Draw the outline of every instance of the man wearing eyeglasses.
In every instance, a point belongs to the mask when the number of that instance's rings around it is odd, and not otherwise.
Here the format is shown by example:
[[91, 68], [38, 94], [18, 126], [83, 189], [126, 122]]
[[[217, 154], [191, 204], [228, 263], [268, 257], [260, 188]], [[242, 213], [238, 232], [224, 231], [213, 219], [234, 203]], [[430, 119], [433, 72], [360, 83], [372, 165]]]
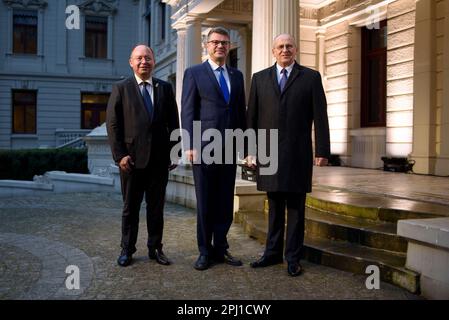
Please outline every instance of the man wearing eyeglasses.
[[[287, 230], [285, 250], [285, 258], [288, 263], [288, 275], [297, 276], [301, 274], [300, 255], [304, 239], [304, 217], [306, 193], [311, 192], [313, 159], [311, 131], [314, 123], [315, 141], [315, 165], [325, 166], [330, 153], [330, 142], [326, 100], [319, 72], [300, 65], [294, 61], [298, 50], [294, 39], [290, 34], [281, 34], [274, 39], [272, 50], [276, 63], [272, 66], [253, 75], [247, 112], [248, 128], [256, 130], [260, 128], [278, 130], [278, 171], [271, 175], [263, 175], [257, 170], [257, 189], [267, 192], [269, 208], [269, 224], [265, 252], [260, 259], [251, 263], [251, 267], [256, 268], [265, 267], [283, 262], [285, 211], [287, 207]], [[261, 166], [251, 154], [245, 161], [254, 168]]]
[[[246, 124], [245, 113], [245, 99], [243, 74], [238, 70], [225, 65], [230, 48], [230, 37], [227, 30], [219, 27], [210, 29], [205, 44], [210, 58], [202, 64], [193, 66], [185, 70], [182, 93], [182, 104], [181, 119], [183, 129], [187, 130], [190, 136], [190, 141], [184, 140], [186, 158], [193, 163], [193, 172], [197, 203], [197, 241], [200, 254], [194, 265], [194, 269], [201, 270], [209, 269], [212, 263], [224, 263], [234, 266], [241, 266], [242, 262], [230, 254], [227, 234], [233, 220], [234, 189], [236, 172], [236, 160], [229, 164], [221, 161], [206, 164], [202, 156], [202, 151], [211, 141], [202, 141], [200, 150], [194, 149], [193, 136], [194, 121], [201, 121], [201, 136], [206, 129], [216, 129], [220, 132], [223, 143], [226, 129], [245, 129]], [[222, 150], [222, 161], [226, 151]]]
[[121, 252], [117, 262], [120, 267], [128, 266], [132, 261], [132, 256], [136, 251], [140, 209], [144, 195], [146, 203], [146, 217], [148, 237], [147, 245], [149, 258], [162, 265], [169, 265], [170, 261], [162, 251], [163, 219], [163, 212], [166, 186], [168, 181], [168, 172], [176, 167], [170, 161], [170, 151], [175, 142], [170, 142], [170, 133], [179, 127], [178, 111], [171, 84], [152, 77], [155, 61], [152, 49], [144, 45], [138, 45], [132, 51], [129, 62], [134, 74], [130, 77], [113, 85], [112, 92], [108, 102], [106, 122], [109, 142], [111, 147], [113, 158], [120, 168], [121, 187], [124, 204], [122, 215], [122, 223]]

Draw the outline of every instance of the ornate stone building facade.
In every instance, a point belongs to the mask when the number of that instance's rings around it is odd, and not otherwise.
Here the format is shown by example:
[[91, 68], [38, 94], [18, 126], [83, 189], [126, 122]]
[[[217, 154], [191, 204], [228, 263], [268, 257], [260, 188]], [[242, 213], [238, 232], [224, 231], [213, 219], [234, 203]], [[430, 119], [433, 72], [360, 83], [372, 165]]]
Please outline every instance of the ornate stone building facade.
[[[229, 63], [239, 68], [244, 74], [248, 93], [252, 73], [272, 65], [271, 43], [274, 36], [283, 32], [295, 34], [299, 45], [298, 62], [321, 72], [327, 96], [333, 154], [338, 154], [346, 166], [376, 168], [382, 167], [381, 156], [406, 157], [416, 161], [414, 172], [449, 176], [449, 0], [120, 0], [1, 0], [0, 5], [0, 29], [5, 31], [0, 41], [0, 148], [54, 147], [86, 132], [103, 121], [105, 104], [113, 82], [130, 74], [128, 59], [130, 49], [137, 43], [147, 43], [153, 47], [157, 59], [156, 76], [171, 82], [179, 103], [184, 69], [207, 58], [201, 43], [211, 26], [222, 25], [231, 31], [231, 50]], [[71, 4], [79, 7], [79, 29], [68, 29], [65, 24], [69, 14], [66, 10]]]
[[382, 167], [381, 156], [405, 157], [416, 161], [414, 172], [449, 176], [449, 0], [295, 0], [163, 0], [172, 8], [172, 26], [177, 35], [176, 54], [176, 88], [179, 102], [183, 70], [190, 65], [200, 62], [206, 58], [201, 49], [201, 41], [211, 25], [222, 25], [231, 30], [231, 39], [237, 67], [244, 73], [248, 87], [252, 73], [272, 65], [271, 48], [272, 38], [279, 33], [286, 32], [296, 35], [299, 45], [298, 62], [321, 72], [327, 96], [333, 154], [338, 154], [345, 165], [357, 167], [376, 168]]

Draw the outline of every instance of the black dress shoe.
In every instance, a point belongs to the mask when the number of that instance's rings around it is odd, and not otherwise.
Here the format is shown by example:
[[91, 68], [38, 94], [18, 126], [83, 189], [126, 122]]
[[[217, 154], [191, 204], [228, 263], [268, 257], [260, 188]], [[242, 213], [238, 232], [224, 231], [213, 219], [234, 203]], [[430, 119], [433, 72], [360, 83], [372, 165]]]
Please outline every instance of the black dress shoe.
[[194, 265], [194, 268], [197, 270], [205, 270], [209, 268], [210, 264], [208, 256], [204, 255], [200, 255]]
[[288, 263], [288, 269], [287, 269], [289, 276], [295, 277], [300, 275], [302, 272], [302, 266], [298, 263]]
[[242, 261], [232, 256], [229, 252], [230, 251], [225, 251], [223, 259], [224, 261], [224, 263], [234, 266], [241, 266], [243, 265]]
[[266, 256], [264, 255], [258, 260], [251, 263], [250, 265], [252, 268], [256, 268], [265, 267], [277, 264], [279, 264], [283, 263], [283, 261], [282, 257]]
[[131, 264], [132, 259], [132, 255], [127, 254], [122, 252], [122, 253], [119, 257], [117, 261], [117, 262], [119, 266], [125, 267]]
[[153, 260], [156, 260], [156, 262], [162, 265], [170, 265], [171, 263], [171, 262], [165, 255], [161, 249], [157, 249], [153, 250], [149, 250], [149, 258]]
[[212, 259], [212, 263], [225, 263], [234, 266], [241, 266], [243, 265], [242, 261], [234, 257], [226, 250], [224, 254], [214, 254]]

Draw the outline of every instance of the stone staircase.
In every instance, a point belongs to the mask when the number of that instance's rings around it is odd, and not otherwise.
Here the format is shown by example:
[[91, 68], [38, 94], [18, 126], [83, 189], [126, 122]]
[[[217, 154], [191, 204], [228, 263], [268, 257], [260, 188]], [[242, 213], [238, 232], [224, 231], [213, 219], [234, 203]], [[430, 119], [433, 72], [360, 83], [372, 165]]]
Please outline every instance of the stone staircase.
[[[405, 267], [407, 246], [407, 240], [397, 235], [397, 221], [401, 219], [414, 219], [440, 217], [448, 215], [446, 206], [378, 195], [357, 193], [357, 192], [319, 186], [307, 197], [306, 206], [304, 258], [312, 262], [359, 274], [364, 274], [368, 265], [377, 265], [380, 270], [381, 280], [402, 287], [413, 293], [420, 293], [419, 274]], [[246, 233], [264, 244], [266, 237], [268, 222], [268, 203], [265, 199], [264, 209], [246, 210], [240, 209], [235, 216], [235, 221], [241, 223]]]

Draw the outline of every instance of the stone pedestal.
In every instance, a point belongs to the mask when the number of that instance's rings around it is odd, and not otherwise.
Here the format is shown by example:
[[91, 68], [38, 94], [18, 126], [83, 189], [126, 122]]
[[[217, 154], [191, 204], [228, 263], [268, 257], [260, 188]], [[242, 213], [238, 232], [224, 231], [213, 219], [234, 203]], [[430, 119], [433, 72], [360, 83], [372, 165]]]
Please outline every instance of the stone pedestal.
[[111, 172], [111, 165], [115, 165], [113, 160], [112, 155], [108, 141], [107, 133], [106, 128], [106, 123], [92, 130], [89, 134], [84, 137], [88, 150], [88, 167], [90, 174], [106, 177], [110, 176]]
[[430, 219], [402, 220], [398, 221], [398, 235], [405, 237], [409, 240], [408, 246], [406, 267], [420, 273], [420, 278], [421, 294], [428, 299], [449, 299], [449, 218], [434, 218]]
[[[166, 200], [189, 208], [196, 209], [196, 195], [192, 170], [190, 166], [179, 166], [170, 173], [166, 193]], [[266, 193], [257, 190], [256, 183], [248, 181], [241, 180], [239, 174], [236, 180], [234, 194], [234, 213], [242, 210], [245, 211], [263, 211], [264, 200], [266, 197]]]

